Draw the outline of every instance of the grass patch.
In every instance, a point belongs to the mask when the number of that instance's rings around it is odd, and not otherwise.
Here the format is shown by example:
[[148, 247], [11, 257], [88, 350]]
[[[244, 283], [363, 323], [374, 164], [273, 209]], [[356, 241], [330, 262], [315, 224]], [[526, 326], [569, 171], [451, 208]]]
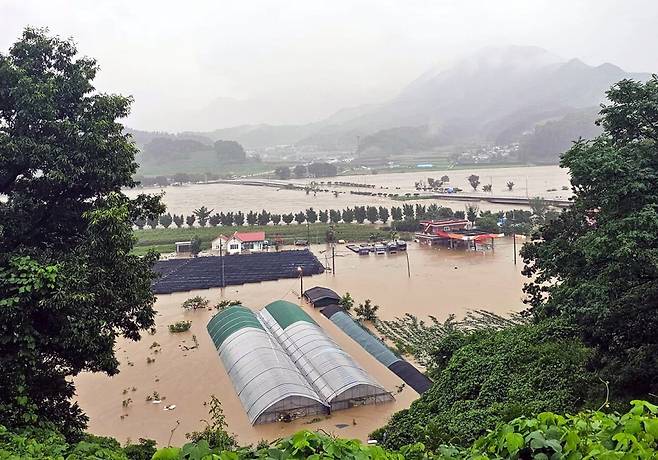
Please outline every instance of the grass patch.
[[[174, 252], [175, 248], [174, 243], [178, 241], [188, 241], [194, 236], [198, 236], [201, 241], [201, 249], [206, 250], [210, 248], [211, 241], [221, 234], [229, 235], [236, 231], [264, 231], [267, 239], [271, 242], [282, 240], [284, 244], [292, 244], [298, 239], [308, 240], [312, 243], [324, 243], [328, 224], [316, 223], [308, 226], [304, 224], [253, 226], [174, 228], [163, 229], [163, 228], [135, 230], [134, 233], [137, 239], [133, 253], [141, 256], [151, 249], [161, 253]], [[367, 224], [353, 224], [340, 223], [335, 226], [336, 239], [341, 239], [354, 242], [368, 241], [373, 233], [377, 239], [387, 239], [391, 233], [381, 225]], [[407, 232], [400, 232], [400, 238], [408, 239], [411, 234]]]

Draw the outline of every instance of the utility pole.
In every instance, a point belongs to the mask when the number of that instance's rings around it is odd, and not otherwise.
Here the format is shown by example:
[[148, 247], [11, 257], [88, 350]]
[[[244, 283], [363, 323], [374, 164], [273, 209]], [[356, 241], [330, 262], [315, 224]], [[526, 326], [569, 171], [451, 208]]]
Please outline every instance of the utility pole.
[[221, 287], [224, 288], [225, 286], [224, 266], [223, 249], [222, 240], [220, 237], [220, 253], [221, 273]]
[[517, 258], [516, 241], [516, 235], [517, 234], [513, 233], [513, 243], [514, 261], [515, 266], [517, 263]]
[[303, 291], [303, 267], [298, 265], [297, 270], [299, 274], [300, 282], [300, 293], [299, 298], [302, 299]]
[[410, 266], [408, 254], [408, 247], [407, 250], [404, 251], [405, 253], [407, 265], [408, 272], [408, 276], [410, 279]]
[[335, 243], [332, 243], [332, 274], [335, 275]]

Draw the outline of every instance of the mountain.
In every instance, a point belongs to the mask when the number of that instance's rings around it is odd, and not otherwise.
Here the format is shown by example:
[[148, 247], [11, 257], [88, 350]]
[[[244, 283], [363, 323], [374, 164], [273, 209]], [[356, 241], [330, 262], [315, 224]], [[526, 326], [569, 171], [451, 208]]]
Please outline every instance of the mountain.
[[647, 80], [649, 74], [631, 74], [612, 64], [590, 66], [577, 59], [564, 61], [540, 48], [532, 47], [487, 48], [446, 70], [423, 76], [405, 87], [396, 98], [342, 124], [343, 130], [361, 130], [374, 135], [379, 131], [399, 127], [426, 127], [428, 131], [440, 131], [445, 143], [495, 141], [501, 136], [509, 140], [518, 140], [523, 133], [548, 120], [561, 118], [575, 111], [598, 106], [605, 98], [605, 91], [614, 83], [624, 78]]
[[[445, 69], [428, 71], [402, 89], [397, 96], [383, 103], [346, 108], [319, 122], [297, 125], [246, 124], [235, 127], [197, 133], [181, 133], [188, 138], [237, 140], [248, 149], [258, 149], [285, 144], [324, 150], [354, 151], [358, 144], [358, 151], [364, 155], [368, 149], [382, 155], [429, 150], [441, 146], [492, 143], [504, 144], [524, 140], [527, 148], [537, 148], [542, 139], [551, 138], [551, 147], [546, 150], [549, 161], [555, 161], [554, 148], [567, 144], [575, 137], [591, 135], [598, 105], [605, 100], [605, 91], [616, 82], [625, 78], [647, 80], [650, 74], [629, 73], [611, 63], [591, 66], [577, 59], [564, 60], [539, 47], [512, 46], [483, 49]], [[219, 111], [222, 100], [212, 103], [216, 114], [236, 105], [232, 102]], [[542, 161], [538, 156], [528, 152], [525, 158]], [[552, 124], [542, 131], [541, 126]]]

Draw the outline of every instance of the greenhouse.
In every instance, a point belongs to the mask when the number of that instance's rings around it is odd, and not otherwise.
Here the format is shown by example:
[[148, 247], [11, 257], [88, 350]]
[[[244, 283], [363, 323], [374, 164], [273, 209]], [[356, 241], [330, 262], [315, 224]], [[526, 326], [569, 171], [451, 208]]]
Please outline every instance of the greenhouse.
[[379, 361], [387, 367], [397, 361], [401, 358], [394, 353], [379, 339], [366, 330], [346, 313], [342, 310], [334, 313], [329, 319]]
[[392, 395], [373, 379], [316, 324], [314, 320], [297, 305], [284, 301], [277, 301], [268, 305], [258, 313], [261, 321], [285, 350], [320, 397], [333, 411], [361, 405], [382, 403], [393, 400]]
[[336, 325], [344, 332], [363, 347], [364, 349], [416, 391], [421, 394], [428, 390], [432, 385], [432, 381], [411, 364], [401, 358], [394, 353], [378, 338], [363, 327], [338, 305], [330, 305], [322, 308], [321, 313]]
[[320, 398], [276, 340], [265, 330], [253, 311], [242, 306], [233, 306], [222, 311], [213, 317], [208, 324], [207, 328], [231, 381], [252, 424], [267, 423], [277, 421], [288, 421], [303, 416], [328, 413], [328, 407]]

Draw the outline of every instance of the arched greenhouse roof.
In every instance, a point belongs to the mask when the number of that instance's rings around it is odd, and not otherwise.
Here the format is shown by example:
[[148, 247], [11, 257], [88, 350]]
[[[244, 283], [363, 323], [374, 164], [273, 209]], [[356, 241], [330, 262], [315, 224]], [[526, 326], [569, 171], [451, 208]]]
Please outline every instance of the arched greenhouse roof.
[[251, 310], [241, 305], [238, 305], [229, 307], [218, 313], [208, 323], [207, 328], [216, 348], [219, 349], [223, 342], [232, 334], [240, 329], [249, 327], [264, 330], [261, 324]]
[[287, 353], [262, 325], [254, 312], [242, 306], [232, 306], [214, 316], [207, 325], [208, 331], [251, 423], [255, 424], [280, 420], [283, 414], [298, 412], [301, 416], [326, 413], [327, 406], [300, 372]]
[[290, 325], [299, 321], [304, 321], [313, 324], [317, 323], [305, 312], [298, 306], [290, 302], [282, 300], [278, 300], [269, 304], [264, 308], [276, 321], [282, 329], [286, 329]]
[[[359, 396], [378, 395], [392, 398], [381, 385], [375, 381], [335, 342], [297, 305], [284, 301], [276, 301], [266, 306], [259, 314], [262, 323], [278, 341], [319, 395], [326, 403], [331, 404], [338, 399], [351, 397], [349, 390], [359, 388]], [[364, 393], [364, 388], [369, 390]]]

